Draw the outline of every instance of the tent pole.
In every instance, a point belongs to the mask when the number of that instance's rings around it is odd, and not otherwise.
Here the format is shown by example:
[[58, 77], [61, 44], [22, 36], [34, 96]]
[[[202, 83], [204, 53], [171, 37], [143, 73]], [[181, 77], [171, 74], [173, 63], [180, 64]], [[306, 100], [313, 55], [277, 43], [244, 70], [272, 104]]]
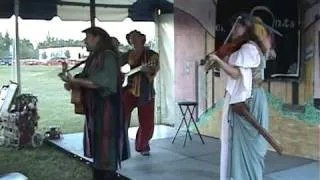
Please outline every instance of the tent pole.
[[[156, 102], [156, 109], [157, 113], [156, 122], [158, 124], [162, 124], [162, 92], [162, 85], [161, 87], [162, 81], [161, 79], [162, 71], [160, 70], [157, 77], [157, 88], [159, 92], [157, 92], [158, 94], [158, 98], [155, 100], [158, 100], [158, 102]], [[158, 13], [159, 13], [157, 9], [154, 13], [155, 32], [155, 36], [156, 46], [155, 48], [158, 52], [161, 57], [160, 46], [160, 42], [161, 40], [159, 36], [160, 32], [159, 34], [160, 29], [159, 31], [160, 26], [159, 25], [160, 21]]]
[[20, 55], [19, 38], [19, 19], [18, 21], [19, 15], [19, 7], [20, 3], [19, 0], [15, 0], [14, 2], [14, 6], [15, 22], [15, 52], [16, 68], [16, 82], [17, 82], [19, 86], [18, 88], [18, 92], [16, 93], [20, 94], [21, 92], [22, 87], [21, 82], [21, 78], [20, 61]]
[[94, 27], [95, 25], [95, 19], [96, 15], [95, 6], [95, 0], [90, 0], [90, 15], [91, 27]]

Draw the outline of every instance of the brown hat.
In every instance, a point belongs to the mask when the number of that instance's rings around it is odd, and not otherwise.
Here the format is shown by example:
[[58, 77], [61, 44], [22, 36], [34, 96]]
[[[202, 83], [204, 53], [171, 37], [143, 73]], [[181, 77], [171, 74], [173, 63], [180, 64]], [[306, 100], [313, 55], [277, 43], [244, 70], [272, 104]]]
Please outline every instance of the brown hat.
[[130, 40], [130, 35], [134, 33], [136, 33], [145, 38], [145, 34], [144, 34], [137, 30], [134, 30], [132, 31], [127, 34], [126, 35], [126, 39], [129, 45], [131, 45]]
[[92, 27], [88, 28], [82, 31], [84, 33], [89, 33], [95, 35], [100, 35], [104, 37], [110, 38], [110, 35], [103, 29], [99, 27]]

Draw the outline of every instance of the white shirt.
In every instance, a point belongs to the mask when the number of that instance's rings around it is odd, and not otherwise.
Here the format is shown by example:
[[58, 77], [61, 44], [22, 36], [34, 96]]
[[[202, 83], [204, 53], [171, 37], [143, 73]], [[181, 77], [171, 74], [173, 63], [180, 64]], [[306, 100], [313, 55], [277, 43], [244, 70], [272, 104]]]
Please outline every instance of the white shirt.
[[240, 70], [241, 75], [239, 78], [235, 79], [227, 75], [227, 79], [226, 90], [230, 95], [231, 96], [229, 104], [232, 104], [246, 101], [247, 99], [251, 97], [252, 85], [252, 72], [251, 68], [257, 68], [260, 64], [261, 58], [260, 53], [258, 49], [254, 43], [249, 42], [242, 45], [240, 49], [229, 56], [229, 64], [230, 64], [239, 68]]

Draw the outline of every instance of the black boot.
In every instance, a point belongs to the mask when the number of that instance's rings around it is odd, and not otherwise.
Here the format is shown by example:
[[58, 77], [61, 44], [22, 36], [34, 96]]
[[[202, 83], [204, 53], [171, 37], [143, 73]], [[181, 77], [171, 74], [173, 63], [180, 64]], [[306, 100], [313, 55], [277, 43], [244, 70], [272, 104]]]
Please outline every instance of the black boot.
[[115, 171], [105, 171], [106, 175], [105, 173], [105, 180], [130, 180], [130, 179], [124, 176], [122, 176], [118, 173]]
[[120, 180], [132, 180], [130, 178], [123, 176], [122, 177], [119, 173], [117, 179]]
[[92, 170], [93, 174], [93, 180], [104, 180], [104, 174], [105, 174], [103, 170], [94, 169]]
[[123, 176], [122, 176], [115, 171], [107, 170], [103, 170], [93, 169], [93, 180], [130, 180], [130, 179]]
[[104, 180], [117, 180], [118, 179], [118, 175], [116, 171], [106, 170], [104, 172]]

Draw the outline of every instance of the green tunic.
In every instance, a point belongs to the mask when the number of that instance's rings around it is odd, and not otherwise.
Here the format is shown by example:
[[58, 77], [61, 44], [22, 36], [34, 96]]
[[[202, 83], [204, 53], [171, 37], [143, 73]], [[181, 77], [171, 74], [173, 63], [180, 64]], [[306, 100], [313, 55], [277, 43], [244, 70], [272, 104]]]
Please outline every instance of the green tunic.
[[116, 170], [121, 161], [122, 151], [124, 144], [127, 144], [127, 138], [124, 133], [120, 104], [120, 90], [119, 86], [120, 84], [118, 61], [116, 54], [109, 50], [102, 52], [93, 54], [88, 57], [84, 71], [77, 76], [80, 77], [85, 78], [93, 82], [97, 87], [97, 89], [83, 89], [84, 102], [86, 113], [86, 118], [84, 130], [84, 155], [93, 159], [93, 166], [98, 169]]

